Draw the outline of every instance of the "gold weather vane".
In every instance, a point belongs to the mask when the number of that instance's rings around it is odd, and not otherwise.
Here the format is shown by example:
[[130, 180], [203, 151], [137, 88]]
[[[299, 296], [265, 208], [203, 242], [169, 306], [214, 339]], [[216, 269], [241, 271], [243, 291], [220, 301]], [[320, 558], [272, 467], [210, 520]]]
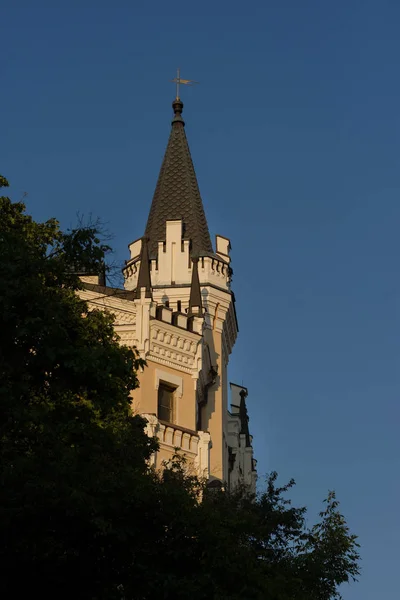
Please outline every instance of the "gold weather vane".
[[193, 80], [189, 80], [183, 79], [180, 76], [180, 70], [178, 67], [177, 72], [177, 77], [170, 81], [176, 83], [176, 99], [179, 100], [180, 98], [179, 93], [181, 84], [191, 86], [191, 85], [199, 83], [199, 82]]

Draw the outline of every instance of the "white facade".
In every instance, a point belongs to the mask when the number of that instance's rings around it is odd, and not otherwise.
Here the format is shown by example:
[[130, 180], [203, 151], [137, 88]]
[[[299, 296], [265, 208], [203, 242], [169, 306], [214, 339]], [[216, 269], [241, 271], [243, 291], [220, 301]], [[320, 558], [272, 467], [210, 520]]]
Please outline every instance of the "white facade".
[[[129, 244], [130, 257], [123, 268], [125, 290], [118, 290], [99, 285], [99, 281], [89, 277], [83, 278], [85, 289], [80, 293], [90, 307], [111, 311], [115, 316], [115, 330], [123, 344], [135, 348], [148, 365], [138, 375], [141, 387], [132, 393], [133, 409], [146, 417], [148, 434], [159, 438], [160, 451], [152, 460], [156, 468], [172, 456], [176, 447], [181, 449], [198, 475], [227, 487], [243, 484], [254, 491], [256, 478], [251, 439], [244, 429], [245, 398], [242, 394], [240, 411], [236, 413], [237, 386], [232, 386], [232, 409], [227, 408], [229, 391], [227, 372], [229, 358], [236, 340], [238, 329], [233, 294], [231, 290], [230, 241], [226, 237], [216, 236], [215, 251], [212, 246], [181, 116], [183, 104], [177, 99], [173, 105], [175, 113], [171, 133], [152, 204], [146, 229], [147, 236]], [[169, 421], [162, 420], [160, 414], [169, 415]], [[161, 402], [168, 402], [168, 407], [163, 409]]]

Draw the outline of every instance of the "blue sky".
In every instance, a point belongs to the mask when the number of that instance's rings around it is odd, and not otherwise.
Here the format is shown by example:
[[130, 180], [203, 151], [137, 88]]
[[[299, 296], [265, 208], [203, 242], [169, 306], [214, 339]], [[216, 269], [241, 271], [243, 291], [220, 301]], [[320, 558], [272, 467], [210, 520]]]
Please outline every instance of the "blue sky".
[[142, 235], [169, 130], [174, 86], [169, 82], [179, 65], [183, 76], [202, 82], [183, 92], [188, 135], [211, 232], [231, 237], [240, 336], [231, 361], [230, 379], [249, 387], [249, 407], [260, 474], [276, 468], [283, 479], [296, 478], [295, 500], [310, 507], [310, 523], [329, 489], [336, 490], [351, 527], [360, 537], [363, 573], [359, 584], [343, 588], [344, 600], [391, 600], [398, 597], [400, 464], [399, 407], [400, 377], [399, 261], [400, 187], [400, 86], [398, 78], [400, 5], [396, 0], [339, 0], [334, 3], [315, 0], [180, 3], [89, 0], [36, 2], [14, 0], [1, 8], [0, 172], [9, 178], [15, 201], [26, 192], [28, 209], [38, 220], [56, 216], [64, 227], [75, 224], [77, 213], [99, 215], [114, 235], [115, 260], [121, 262], [128, 256], [127, 243]]

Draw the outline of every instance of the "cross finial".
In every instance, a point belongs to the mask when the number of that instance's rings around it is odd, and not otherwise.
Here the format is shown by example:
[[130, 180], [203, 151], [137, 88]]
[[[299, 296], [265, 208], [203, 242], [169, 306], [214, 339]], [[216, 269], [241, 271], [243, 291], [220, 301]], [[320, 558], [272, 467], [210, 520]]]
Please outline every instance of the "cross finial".
[[177, 72], [177, 77], [173, 79], [172, 82], [176, 83], [176, 100], [180, 100], [180, 84], [187, 85], [191, 86], [189, 85], [197, 84], [198, 82], [193, 80], [189, 80], [183, 79], [180, 76], [180, 70], [178, 67]]

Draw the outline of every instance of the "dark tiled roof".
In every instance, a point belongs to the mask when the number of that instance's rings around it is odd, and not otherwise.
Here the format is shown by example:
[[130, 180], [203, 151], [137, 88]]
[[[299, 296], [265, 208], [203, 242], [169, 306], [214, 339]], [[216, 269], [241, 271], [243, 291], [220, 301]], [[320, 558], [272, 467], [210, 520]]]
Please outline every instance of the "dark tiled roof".
[[135, 291], [135, 297], [140, 300], [141, 296], [141, 290], [143, 287], [146, 289], [145, 298], [152, 298], [151, 286], [150, 265], [149, 257], [148, 252], [148, 241], [146, 237], [142, 238], [142, 243], [140, 259], [140, 263], [137, 287]]
[[169, 139], [155, 191], [147, 223], [145, 234], [149, 241], [150, 258], [156, 256], [159, 242], [165, 240], [166, 220], [183, 220], [183, 238], [191, 240], [191, 255], [199, 255], [213, 253], [213, 249], [195, 172], [185, 132], [184, 125], [181, 115], [183, 104], [180, 100], [176, 100], [173, 104], [175, 114]]
[[201, 316], [202, 313], [202, 303], [201, 290], [199, 278], [198, 267], [198, 258], [194, 257], [192, 260], [192, 276], [190, 296], [189, 303], [189, 315], [192, 315], [195, 307]]
[[97, 284], [93, 284], [85, 282], [81, 282], [82, 287], [84, 289], [98, 293], [101, 297], [112, 296], [125, 300], [133, 301], [135, 298], [135, 292], [126, 290]]

